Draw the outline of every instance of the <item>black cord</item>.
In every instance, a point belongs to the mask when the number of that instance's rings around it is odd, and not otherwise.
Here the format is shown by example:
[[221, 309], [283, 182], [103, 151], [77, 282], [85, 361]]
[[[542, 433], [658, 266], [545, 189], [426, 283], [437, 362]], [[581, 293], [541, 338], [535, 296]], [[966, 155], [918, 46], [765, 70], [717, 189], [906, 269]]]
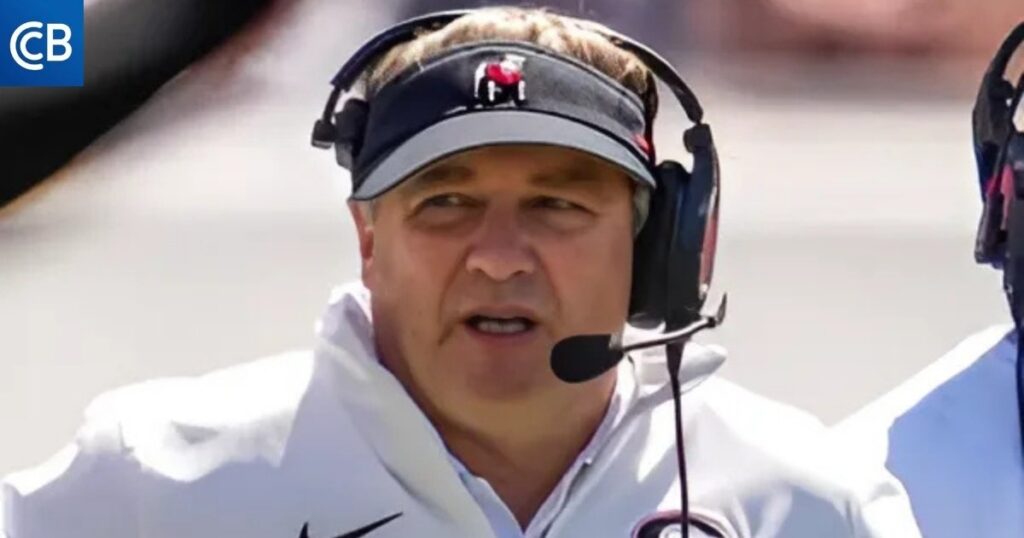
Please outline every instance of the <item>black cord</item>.
[[679, 375], [683, 351], [685, 343], [674, 343], [666, 345], [666, 354], [674, 403], [675, 419], [676, 447], [677, 459], [680, 482], [680, 493], [681, 497], [680, 512], [681, 538], [689, 538], [689, 507], [686, 468], [685, 452], [684, 448], [683, 421], [681, 405], [681, 389]]

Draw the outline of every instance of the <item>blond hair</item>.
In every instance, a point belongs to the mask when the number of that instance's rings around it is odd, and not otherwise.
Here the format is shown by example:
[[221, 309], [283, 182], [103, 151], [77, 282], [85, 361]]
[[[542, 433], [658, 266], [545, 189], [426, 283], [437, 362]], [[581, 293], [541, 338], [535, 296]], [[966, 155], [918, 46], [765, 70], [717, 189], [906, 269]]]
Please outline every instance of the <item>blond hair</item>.
[[598, 23], [553, 13], [544, 9], [509, 7], [480, 8], [438, 29], [424, 31], [414, 40], [397, 46], [384, 55], [367, 74], [364, 90], [367, 98], [371, 98], [384, 85], [408, 67], [423, 62], [457, 46], [482, 41], [497, 40], [526, 42], [546, 48], [584, 63], [616, 80], [643, 99], [649, 119], [654, 117], [657, 105], [656, 93], [651, 86], [650, 72], [639, 58], [614, 44], [609, 37], [611, 30]]

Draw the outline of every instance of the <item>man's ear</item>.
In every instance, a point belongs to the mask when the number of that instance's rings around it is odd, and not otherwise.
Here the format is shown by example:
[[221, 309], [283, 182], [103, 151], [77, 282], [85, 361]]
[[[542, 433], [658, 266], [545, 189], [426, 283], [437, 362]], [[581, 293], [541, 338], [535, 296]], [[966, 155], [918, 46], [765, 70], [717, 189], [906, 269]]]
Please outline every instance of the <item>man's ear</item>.
[[361, 270], [363, 282], [367, 287], [371, 286], [370, 280], [372, 267], [374, 247], [374, 232], [371, 211], [366, 202], [358, 202], [349, 200], [348, 206], [354, 222], [356, 230], [361, 260]]

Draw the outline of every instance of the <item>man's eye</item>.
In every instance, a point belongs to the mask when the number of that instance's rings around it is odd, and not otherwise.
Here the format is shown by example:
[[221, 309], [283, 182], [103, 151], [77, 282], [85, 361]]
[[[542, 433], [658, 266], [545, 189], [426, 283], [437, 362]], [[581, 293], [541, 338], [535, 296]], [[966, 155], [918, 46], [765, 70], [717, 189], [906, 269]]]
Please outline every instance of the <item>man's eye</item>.
[[429, 197], [421, 203], [421, 207], [460, 207], [469, 205], [469, 200], [462, 196], [455, 194], [442, 194]]
[[546, 209], [565, 210], [582, 210], [582, 207], [574, 203], [564, 199], [549, 197], [542, 197], [537, 202], [538, 206]]

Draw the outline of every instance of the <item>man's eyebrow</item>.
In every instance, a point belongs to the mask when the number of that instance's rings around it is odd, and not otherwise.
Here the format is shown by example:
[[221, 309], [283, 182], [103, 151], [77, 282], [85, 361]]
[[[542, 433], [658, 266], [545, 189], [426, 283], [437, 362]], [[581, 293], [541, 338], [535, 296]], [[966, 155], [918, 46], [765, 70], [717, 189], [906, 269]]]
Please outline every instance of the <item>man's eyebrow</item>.
[[573, 165], [564, 167], [548, 172], [544, 172], [536, 174], [531, 177], [531, 183], [537, 186], [556, 188], [568, 188], [585, 185], [591, 187], [598, 185], [602, 182], [596, 180], [600, 173], [596, 166], [580, 165]]

